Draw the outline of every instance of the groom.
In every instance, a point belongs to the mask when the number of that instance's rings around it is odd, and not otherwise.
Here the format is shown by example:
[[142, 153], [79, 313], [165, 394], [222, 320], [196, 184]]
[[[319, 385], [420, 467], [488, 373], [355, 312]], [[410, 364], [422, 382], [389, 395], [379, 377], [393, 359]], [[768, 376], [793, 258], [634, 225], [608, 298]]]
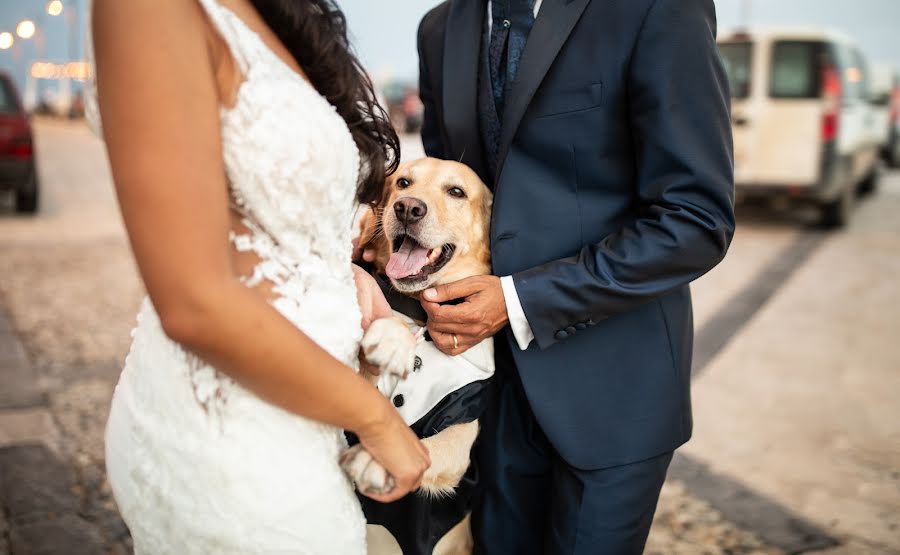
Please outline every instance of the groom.
[[715, 44], [716, 21], [711, 0], [452, 0], [439, 5], [424, 17], [418, 34], [422, 99], [426, 108], [422, 137], [428, 156], [464, 161], [495, 191], [490, 243], [495, 276], [475, 277], [429, 291], [424, 298], [432, 339], [446, 353], [457, 354], [496, 333], [498, 398], [483, 420], [477, 456], [484, 490], [472, 513], [477, 552], [499, 555], [537, 553], [620, 554], [642, 552], [673, 451], [689, 439], [692, 426], [689, 389], [693, 337], [689, 284], [723, 259], [734, 230], [732, 156], [727, 83]]

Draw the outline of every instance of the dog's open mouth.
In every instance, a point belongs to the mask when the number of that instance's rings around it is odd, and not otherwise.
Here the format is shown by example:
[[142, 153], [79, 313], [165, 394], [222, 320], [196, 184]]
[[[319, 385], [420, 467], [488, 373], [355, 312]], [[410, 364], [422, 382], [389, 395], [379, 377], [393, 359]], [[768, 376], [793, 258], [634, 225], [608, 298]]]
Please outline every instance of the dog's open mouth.
[[410, 236], [402, 234], [393, 240], [393, 251], [385, 270], [389, 278], [401, 281], [416, 281], [424, 279], [443, 268], [453, 256], [455, 249], [455, 245], [449, 244], [430, 249], [423, 246]]

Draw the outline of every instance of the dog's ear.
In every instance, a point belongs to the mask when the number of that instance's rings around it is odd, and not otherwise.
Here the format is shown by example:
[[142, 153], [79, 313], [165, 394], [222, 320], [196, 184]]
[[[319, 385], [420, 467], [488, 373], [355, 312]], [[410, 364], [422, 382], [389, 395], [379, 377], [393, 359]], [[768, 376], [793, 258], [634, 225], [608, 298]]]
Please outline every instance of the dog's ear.
[[364, 248], [371, 248], [380, 229], [379, 220], [379, 214], [375, 213], [381, 210], [376, 206], [368, 206], [359, 223], [360, 227], [359, 245]]
[[372, 250], [375, 254], [375, 258], [372, 262], [378, 272], [383, 273], [388, 261], [390, 257], [390, 246], [383, 231], [381, 218], [383, 211], [383, 207], [379, 206], [370, 206], [360, 220], [360, 234], [358, 242], [363, 251]]

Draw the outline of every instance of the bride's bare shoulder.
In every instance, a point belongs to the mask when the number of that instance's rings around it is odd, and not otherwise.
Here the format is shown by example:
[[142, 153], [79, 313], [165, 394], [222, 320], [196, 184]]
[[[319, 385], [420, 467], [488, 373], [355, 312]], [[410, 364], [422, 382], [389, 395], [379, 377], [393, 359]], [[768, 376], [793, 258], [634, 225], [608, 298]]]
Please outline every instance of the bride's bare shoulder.
[[107, 31], [112, 32], [126, 32], [147, 41], [147, 47], [159, 46], [165, 40], [175, 38], [187, 32], [197, 33], [209, 27], [203, 9], [198, 0], [169, 0], [162, 2], [158, 0], [92, 0], [92, 20], [94, 33]]

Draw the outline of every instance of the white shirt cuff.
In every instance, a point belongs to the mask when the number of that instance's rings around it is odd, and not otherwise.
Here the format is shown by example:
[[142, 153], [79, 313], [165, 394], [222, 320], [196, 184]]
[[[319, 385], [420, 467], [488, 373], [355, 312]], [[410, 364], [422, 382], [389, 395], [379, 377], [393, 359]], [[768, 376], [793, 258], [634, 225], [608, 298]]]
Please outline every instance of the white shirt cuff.
[[509, 322], [514, 336], [521, 351], [526, 350], [534, 338], [533, 332], [528, 322], [516, 291], [512, 276], [505, 276], [500, 278], [502, 288], [506, 304]]

